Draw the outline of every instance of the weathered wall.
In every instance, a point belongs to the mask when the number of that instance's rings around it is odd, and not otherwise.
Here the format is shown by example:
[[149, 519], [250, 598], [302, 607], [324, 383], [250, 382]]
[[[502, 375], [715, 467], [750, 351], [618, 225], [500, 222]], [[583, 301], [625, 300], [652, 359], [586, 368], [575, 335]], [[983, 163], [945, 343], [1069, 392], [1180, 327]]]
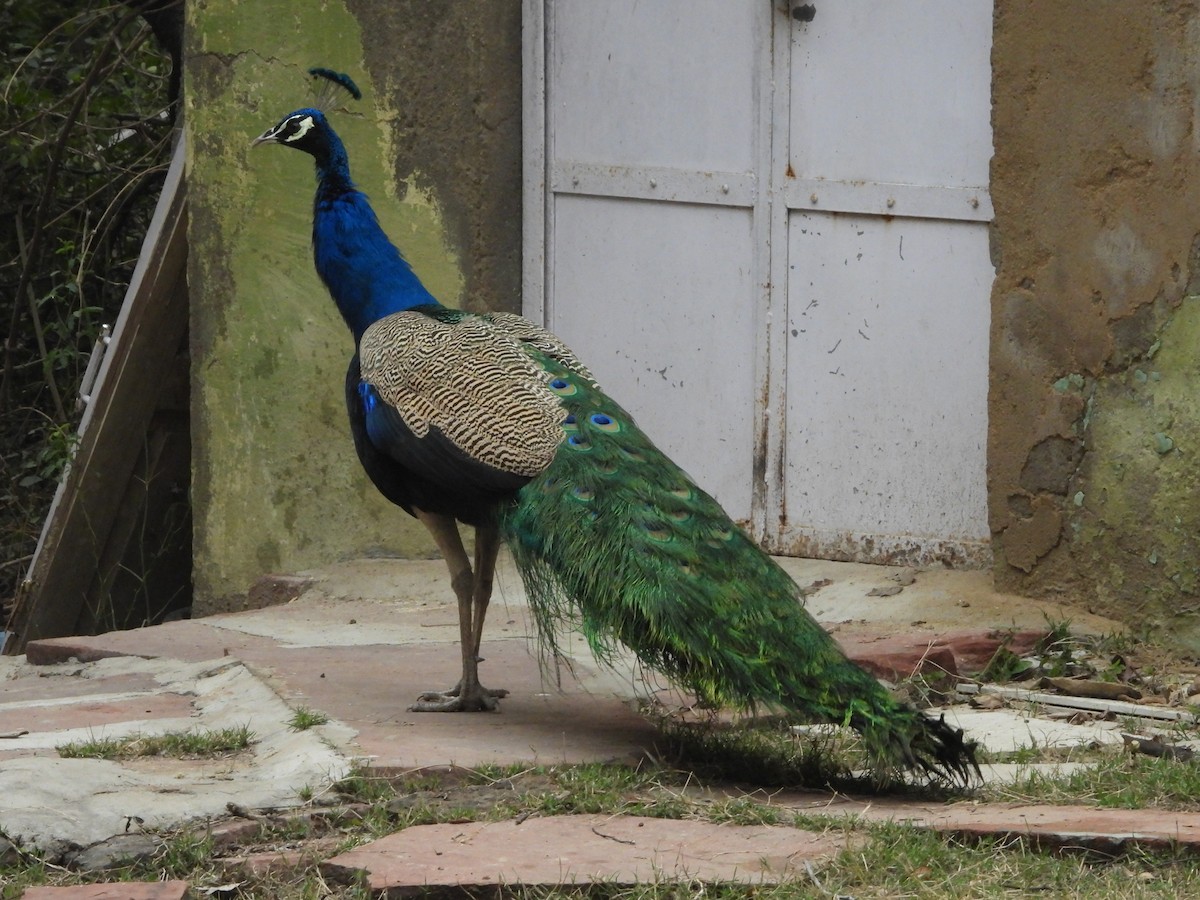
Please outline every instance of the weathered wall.
[[185, 99], [189, 142], [190, 244], [196, 612], [240, 608], [249, 585], [267, 571], [301, 571], [333, 560], [370, 554], [425, 555], [432, 549], [421, 528], [376, 495], [354, 458], [343, 407], [343, 379], [352, 341], [313, 270], [309, 246], [313, 168], [309, 158], [276, 146], [249, 151], [251, 138], [314, 97], [306, 69], [316, 64], [348, 72], [364, 91], [364, 100], [331, 115], [349, 150], [354, 178], [372, 198], [381, 221], [430, 288], [447, 304], [518, 310], [520, 275], [520, 4], [515, 0], [456, 3], [283, 0], [199, 0], [189, 4]]
[[1200, 136], [1200, 15], [1195, 2], [1096, 3], [1092, 0], [997, 0], [994, 39], [994, 145], [992, 193], [995, 206], [992, 368], [990, 406], [989, 497], [998, 587], [1039, 595], [1067, 595], [1140, 628], [1165, 629], [1179, 641], [1200, 649], [1200, 366], [1200, 263], [1193, 248], [1200, 229]]

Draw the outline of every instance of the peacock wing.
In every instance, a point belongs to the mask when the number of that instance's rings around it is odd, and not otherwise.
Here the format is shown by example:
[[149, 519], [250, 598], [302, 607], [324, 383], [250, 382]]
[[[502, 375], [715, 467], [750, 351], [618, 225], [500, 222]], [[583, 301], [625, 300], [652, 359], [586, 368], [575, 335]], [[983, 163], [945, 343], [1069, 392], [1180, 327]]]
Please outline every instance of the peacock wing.
[[566, 343], [553, 333], [525, 318], [515, 314], [498, 312], [485, 314], [485, 318], [493, 329], [520, 342], [524, 353], [532, 357], [532, 361], [551, 379], [555, 370], [562, 369], [578, 378], [595, 390], [597, 386], [592, 375]]
[[521, 337], [510, 328], [495, 326], [492, 316], [445, 310], [404, 311], [384, 317], [365, 330], [359, 344], [360, 378], [359, 392], [371, 442], [396, 461], [428, 479], [461, 492], [466, 487], [491, 492], [514, 491], [549, 466], [564, 435], [563, 424], [566, 413], [548, 383], [551, 377], [531, 358]]

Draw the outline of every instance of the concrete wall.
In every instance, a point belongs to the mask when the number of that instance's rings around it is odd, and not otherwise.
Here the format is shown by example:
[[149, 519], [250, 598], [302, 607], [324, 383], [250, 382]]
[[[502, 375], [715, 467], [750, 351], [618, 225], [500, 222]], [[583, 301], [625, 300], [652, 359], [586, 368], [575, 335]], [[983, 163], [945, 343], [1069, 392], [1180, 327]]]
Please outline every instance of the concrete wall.
[[343, 379], [353, 343], [311, 266], [310, 241], [313, 168], [308, 157], [274, 146], [249, 151], [251, 138], [314, 97], [306, 70], [316, 64], [348, 72], [364, 91], [364, 100], [330, 116], [348, 147], [354, 177], [371, 198], [385, 227], [433, 292], [450, 305], [519, 310], [520, 262], [520, 3], [516, 0], [451, 3], [349, 0], [211, 0], [188, 4], [185, 101], [189, 146], [191, 330], [195, 540], [194, 576], [197, 614], [243, 607], [249, 586], [264, 573], [300, 571], [342, 558], [375, 554], [426, 555], [433, 550], [422, 529], [378, 496], [359, 470], [350, 441], [343, 404]]
[[994, 144], [992, 194], [996, 212], [993, 245], [997, 274], [993, 296], [989, 464], [989, 502], [999, 587], [1040, 596], [1062, 596], [1200, 650], [1200, 298], [1200, 168], [1197, 108], [1200, 103], [1200, 16], [1195, 2], [1096, 3], [1092, 0], [997, 0], [994, 38]]

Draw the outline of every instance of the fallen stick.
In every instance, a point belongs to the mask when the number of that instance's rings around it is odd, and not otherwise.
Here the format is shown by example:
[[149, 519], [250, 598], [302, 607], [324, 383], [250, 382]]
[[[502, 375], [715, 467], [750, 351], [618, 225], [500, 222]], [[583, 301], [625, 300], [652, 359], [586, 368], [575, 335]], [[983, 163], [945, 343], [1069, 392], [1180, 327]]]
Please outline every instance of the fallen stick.
[[993, 694], [1009, 699], [1052, 706], [1102, 712], [1111, 712], [1117, 715], [1127, 715], [1141, 718], [1195, 723], [1197, 718], [1194, 714], [1181, 710], [1122, 701], [1058, 695], [1016, 688], [1011, 688], [992, 685], [977, 685], [964, 683], [957, 686], [956, 690], [965, 694]]

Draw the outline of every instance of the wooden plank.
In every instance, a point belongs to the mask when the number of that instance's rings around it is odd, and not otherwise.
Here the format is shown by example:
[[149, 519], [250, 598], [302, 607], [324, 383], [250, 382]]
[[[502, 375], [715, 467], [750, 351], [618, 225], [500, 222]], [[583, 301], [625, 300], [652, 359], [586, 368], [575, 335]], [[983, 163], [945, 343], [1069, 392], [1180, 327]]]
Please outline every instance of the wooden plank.
[[160, 409], [154, 413], [120, 504], [103, 556], [87, 591], [87, 601], [74, 629], [80, 634], [135, 628], [161, 621], [164, 615], [190, 605], [191, 541], [191, 519], [187, 493], [190, 477], [190, 425], [187, 413], [166, 413]]
[[18, 654], [29, 640], [73, 634], [86, 607], [88, 590], [100, 568], [112, 527], [144, 443], [165, 376], [186, 332], [188, 307], [185, 276], [187, 219], [184, 174], [184, 143], [179, 140], [89, 404], [81, 421], [79, 447], [61, 482], [8, 627], [11, 633], [4, 652]]

